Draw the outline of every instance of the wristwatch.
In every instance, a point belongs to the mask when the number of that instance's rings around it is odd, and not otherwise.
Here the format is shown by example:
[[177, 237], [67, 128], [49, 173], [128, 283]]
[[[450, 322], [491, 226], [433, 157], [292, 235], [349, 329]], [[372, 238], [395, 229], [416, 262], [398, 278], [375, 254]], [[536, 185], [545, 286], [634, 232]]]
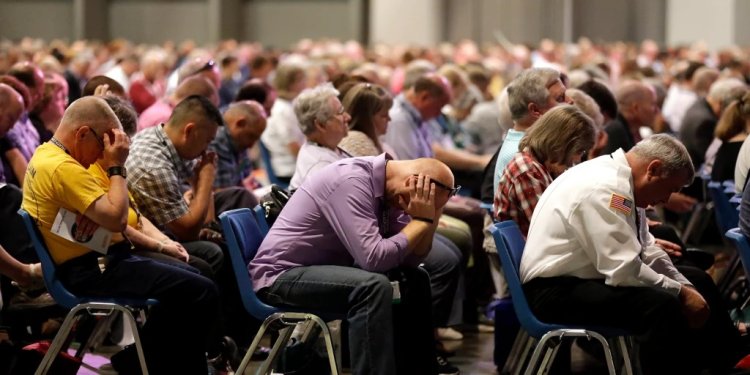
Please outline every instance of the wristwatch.
[[127, 172], [126, 167], [122, 166], [113, 166], [109, 168], [108, 167], [107, 173], [108, 177], [111, 177], [115, 175], [118, 175], [124, 178], [127, 178]]

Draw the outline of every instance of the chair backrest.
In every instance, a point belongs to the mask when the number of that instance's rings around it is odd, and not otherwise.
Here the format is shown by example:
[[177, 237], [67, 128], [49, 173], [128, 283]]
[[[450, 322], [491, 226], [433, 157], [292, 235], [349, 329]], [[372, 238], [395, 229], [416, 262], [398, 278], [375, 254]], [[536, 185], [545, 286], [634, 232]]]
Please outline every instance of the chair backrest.
[[275, 184], [285, 189], [288, 189], [288, 183], [281, 181], [275, 173], [272, 166], [271, 161], [271, 157], [270, 152], [267, 148], [262, 141], [258, 140], [258, 144], [261, 156], [262, 161], [271, 184]]
[[248, 265], [255, 256], [264, 237], [252, 212], [248, 207], [223, 212], [219, 217], [230, 256], [234, 273], [237, 281], [244, 307], [253, 317], [262, 321], [270, 315], [279, 310], [262, 302], [255, 293], [248, 269]]
[[490, 229], [495, 242], [503, 271], [510, 290], [514, 308], [520, 323], [523, 327], [532, 337], [539, 338], [549, 331], [562, 328], [562, 326], [548, 324], [540, 322], [534, 315], [529, 306], [523, 291], [519, 272], [521, 259], [525, 245], [525, 241], [521, 232], [517, 224], [511, 220], [493, 224]]
[[740, 228], [733, 228], [725, 233], [725, 235], [731, 242], [735, 244], [737, 251], [743, 265], [746, 277], [750, 277], [750, 242], [746, 236], [741, 232]]
[[70, 309], [82, 302], [80, 299], [67, 290], [67, 289], [57, 277], [56, 270], [56, 266], [50, 254], [41, 234], [33, 218], [24, 209], [19, 209], [18, 213], [22, 218], [27, 231], [33, 242], [34, 248], [41, 263], [44, 281], [49, 293], [58, 304], [68, 309]]
[[262, 206], [257, 205], [253, 209], [256, 221], [263, 236], [264, 237], [267, 235], [270, 229], [267, 221], [265, 215], [265, 211]]
[[715, 207], [716, 220], [720, 230], [724, 233], [733, 228], [737, 227], [739, 222], [739, 215], [735, 207], [733, 207], [729, 200], [730, 198], [725, 191], [726, 189], [724, 185], [721, 182], [713, 181], [708, 184], [707, 188]]

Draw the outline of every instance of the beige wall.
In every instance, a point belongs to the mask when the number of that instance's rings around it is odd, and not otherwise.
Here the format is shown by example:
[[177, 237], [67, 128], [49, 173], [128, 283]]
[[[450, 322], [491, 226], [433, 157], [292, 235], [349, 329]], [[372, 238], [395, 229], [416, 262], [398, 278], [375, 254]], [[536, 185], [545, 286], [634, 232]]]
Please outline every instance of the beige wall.
[[66, 0], [0, 0], [0, 38], [17, 39], [27, 36], [49, 39], [58, 38], [70, 40], [74, 38], [73, 15], [72, 1]]
[[713, 49], [725, 47], [735, 42], [734, 28], [735, 0], [667, 0], [666, 32], [668, 44], [680, 44], [703, 40]]

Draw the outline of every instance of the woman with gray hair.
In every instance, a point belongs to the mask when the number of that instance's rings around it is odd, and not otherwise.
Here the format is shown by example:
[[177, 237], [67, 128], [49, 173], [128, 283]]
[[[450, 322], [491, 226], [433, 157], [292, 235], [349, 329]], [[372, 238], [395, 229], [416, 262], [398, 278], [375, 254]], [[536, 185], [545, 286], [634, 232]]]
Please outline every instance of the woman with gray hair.
[[528, 230], [533, 211], [541, 195], [554, 179], [570, 167], [586, 159], [586, 155], [594, 146], [596, 131], [593, 120], [579, 109], [571, 105], [563, 105], [554, 108], [544, 114], [524, 137], [519, 144], [519, 151], [502, 172], [494, 200], [495, 217], [499, 220], [515, 220], [525, 237]]
[[347, 135], [350, 116], [345, 110], [338, 98], [339, 93], [329, 82], [304, 91], [293, 101], [294, 111], [299, 122], [299, 126], [306, 139], [299, 152], [294, 174], [291, 180], [290, 189], [296, 189], [303, 183], [306, 178], [316, 171], [336, 161], [350, 156], [338, 147], [339, 142]]
[[300, 148], [305, 139], [294, 111], [292, 102], [306, 86], [306, 72], [300, 64], [283, 63], [277, 68], [274, 78], [273, 85], [279, 95], [274, 103], [267, 121], [267, 127], [261, 137], [261, 144], [267, 148], [271, 157], [271, 166], [268, 166], [280, 180], [288, 181], [294, 172], [297, 159]]

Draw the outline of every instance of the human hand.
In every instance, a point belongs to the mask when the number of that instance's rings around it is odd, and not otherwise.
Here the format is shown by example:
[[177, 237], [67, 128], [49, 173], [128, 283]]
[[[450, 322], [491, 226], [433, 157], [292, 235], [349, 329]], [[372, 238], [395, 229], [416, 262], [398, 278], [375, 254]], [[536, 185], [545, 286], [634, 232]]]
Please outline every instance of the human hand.
[[708, 319], [710, 313], [710, 309], [705, 300], [692, 286], [683, 285], [678, 296], [681, 303], [683, 312], [687, 320], [689, 327], [694, 329], [702, 327]]
[[71, 233], [76, 241], [83, 242], [88, 242], [92, 237], [95, 231], [99, 228], [98, 224], [87, 217], [83, 215], [77, 215], [75, 225], [75, 230]]
[[672, 193], [667, 201], [663, 206], [672, 211], [678, 213], [685, 213], [691, 211], [693, 207], [697, 202], [696, 199], [681, 193]]
[[104, 165], [107, 169], [114, 166], [124, 166], [129, 153], [129, 149], [130, 141], [128, 136], [120, 128], [115, 128], [102, 135], [102, 141], [104, 145], [103, 157]]
[[406, 213], [413, 217], [423, 218], [433, 220], [436, 218], [435, 195], [436, 185], [430, 181], [429, 175], [420, 174], [417, 176], [412, 176], [405, 182], [410, 196], [408, 203], [399, 195], [399, 203]]
[[194, 182], [203, 181], [209, 178], [212, 183], [215, 177], [216, 169], [216, 164], [217, 156], [215, 152], [211, 151], [205, 151], [201, 156], [200, 160], [196, 165], [194, 169], [194, 176], [197, 180]]
[[669, 255], [674, 257], [678, 257], [682, 256], [682, 251], [681, 247], [677, 244], [666, 240], [655, 238], [655, 244], [660, 247]]
[[183, 193], [183, 197], [186, 203], [186, 204], [190, 205], [191, 202], [194, 197], [194, 194], [193, 189], [189, 189]]
[[95, 88], [94, 95], [95, 96], [102, 96], [111, 95], [112, 93], [109, 89], [109, 85], [107, 84], [101, 84]]
[[167, 240], [164, 244], [162, 248], [162, 252], [168, 255], [180, 260], [187, 263], [189, 259], [189, 255], [184, 247], [178, 242], [170, 240]]

